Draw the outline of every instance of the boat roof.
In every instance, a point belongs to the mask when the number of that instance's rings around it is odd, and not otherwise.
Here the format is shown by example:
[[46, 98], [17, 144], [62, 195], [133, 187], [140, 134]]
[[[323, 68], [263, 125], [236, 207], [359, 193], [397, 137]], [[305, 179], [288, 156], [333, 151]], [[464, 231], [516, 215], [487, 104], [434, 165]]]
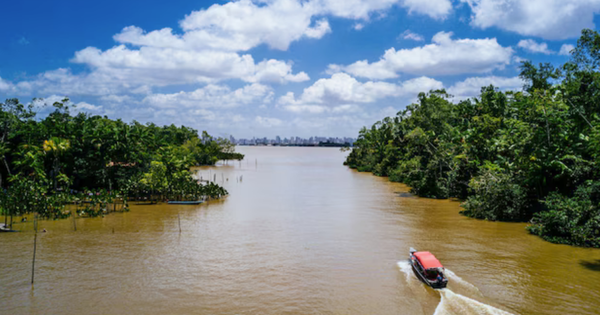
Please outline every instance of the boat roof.
[[444, 268], [443, 266], [435, 256], [429, 252], [415, 252], [414, 255], [420, 262], [424, 269]]

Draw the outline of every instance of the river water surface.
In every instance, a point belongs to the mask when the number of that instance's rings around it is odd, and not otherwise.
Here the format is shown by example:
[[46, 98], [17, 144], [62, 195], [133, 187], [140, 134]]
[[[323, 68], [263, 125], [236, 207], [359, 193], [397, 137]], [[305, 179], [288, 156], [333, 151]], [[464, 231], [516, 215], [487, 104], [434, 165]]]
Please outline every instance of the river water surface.
[[[39, 234], [34, 289], [30, 286], [33, 236], [31, 223], [15, 225], [23, 233], [0, 233], [0, 314], [507, 314], [598, 314], [600, 309], [600, 251], [551, 244], [528, 234], [524, 224], [497, 223], [474, 220], [459, 215], [459, 203], [454, 201], [422, 199], [409, 195], [409, 188], [366, 173], [359, 173], [342, 166], [345, 154], [336, 149], [315, 148], [241, 147], [239, 151], [247, 155], [245, 161], [198, 169], [198, 177], [215, 179], [231, 192], [225, 200], [197, 206], [132, 206], [131, 212], [111, 214], [104, 218], [78, 219], [76, 233], [71, 220], [39, 222], [48, 232]], [[448, 289], [439, 291], [428, 288], [418, 281], [406, 263], [410, 246], [433, 252], [447, 268], [450, 281]]]

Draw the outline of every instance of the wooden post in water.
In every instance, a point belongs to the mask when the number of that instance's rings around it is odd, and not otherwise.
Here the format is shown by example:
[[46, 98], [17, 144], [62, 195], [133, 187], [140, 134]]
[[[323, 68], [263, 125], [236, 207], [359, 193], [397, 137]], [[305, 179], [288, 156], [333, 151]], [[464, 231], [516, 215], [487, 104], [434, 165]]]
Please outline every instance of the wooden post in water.
[[77, 231], [76, 224], [75, 216], [73, 215], [72, 214], [73, 220], [74, 231]]
[[31, 280], [32, 288], [33, 288], [34, 281], [35, 267], [35, 262], [37, 246], [37, 213], [34, 217], [34, 231], [35, 229], [34, 244], [33, 256], [32, 265], [32, 276]]
[[216, 172], [214, 175], [213, 182], [216, 183]]
[[179, 233], [181, 233], [181, 226], [180, 215], [178, 214], [179, 228]]

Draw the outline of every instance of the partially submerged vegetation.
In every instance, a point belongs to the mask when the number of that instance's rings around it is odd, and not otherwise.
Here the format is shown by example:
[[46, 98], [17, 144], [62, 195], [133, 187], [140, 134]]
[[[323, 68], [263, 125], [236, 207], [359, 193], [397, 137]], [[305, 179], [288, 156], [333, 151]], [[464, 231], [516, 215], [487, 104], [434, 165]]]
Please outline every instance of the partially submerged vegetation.
[[590, 247], [600, 247], [600, 106], [600, 34], [591, 30], [584, 30], [570, 61], [559, 68], [546, 63], [537, 67], [530, 62], [522, 62], [521, 77], [526, 83], [522, 92], [502, 92], [492, 86], [482, 88], [480, 97], [453, 103], [444, 89], [420, 94], [417, 103], [409, 106], [395, 117], [388, 117], [367, 129], [362, 129], [346, 164], [361, 171], [367, 171], [411, 186], [416, 195], [433, 198], [446, 198], [453, 197], [465, 200], [463, 214], [480, 219], [507, 221], [530, 221], [529, 231], [551, 242]]
[[[241, 160], [245, 156], [234, 152], [234, 145], [227, 140], [212, 137], [204, 131], [200, 137], [197, 131], [187, 127], [144, 125], [137, 122], [130, 123], [82, 113], [72, 116], [66, 101], [53, 103], [54, 111], [42, 120], [36, 120], [33, 105], [23, 105], [16, 99], [10, 99], [0, 105], [0, 214], [12, 217], [32, 213], [48, 219], [64, 218], [73, 214], [91, 216], [101, 215], [107, 212], [106, 206], [118, 198], [123, 200], [126, 208], [127, 198], [138, 197], [153, 200], [161, 199], [196, 200], [203, 198], [220, 198], [228, 193], [225, 189], [214, 183], [201, 184], [191, 176], [190, 166], [213, 165], [219, 160]], [[66, 206], [71, 203], [87, 204], [75, 211]]]

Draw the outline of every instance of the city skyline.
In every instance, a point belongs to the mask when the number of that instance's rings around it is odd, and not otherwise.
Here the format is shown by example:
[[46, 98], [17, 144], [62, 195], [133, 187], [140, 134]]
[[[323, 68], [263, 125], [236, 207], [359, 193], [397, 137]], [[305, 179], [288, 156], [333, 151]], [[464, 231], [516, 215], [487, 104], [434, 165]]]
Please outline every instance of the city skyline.
[[305, 138], [297, 136], [290, 136], [289, 138], [285, 137], [283, 138], [278, 135], [274, 138], [263, 137], [241, 138], [237, 139], [232, 136], [229, 137], [229, 141], [237, 145], [318, 145], [322, 143], [326, 143], [337, 144], [341, 145], [346, 144], [352, 145], [356, 140], [355, 138], [347, 137], [332, 137], [312, 136], [308, 138]]

